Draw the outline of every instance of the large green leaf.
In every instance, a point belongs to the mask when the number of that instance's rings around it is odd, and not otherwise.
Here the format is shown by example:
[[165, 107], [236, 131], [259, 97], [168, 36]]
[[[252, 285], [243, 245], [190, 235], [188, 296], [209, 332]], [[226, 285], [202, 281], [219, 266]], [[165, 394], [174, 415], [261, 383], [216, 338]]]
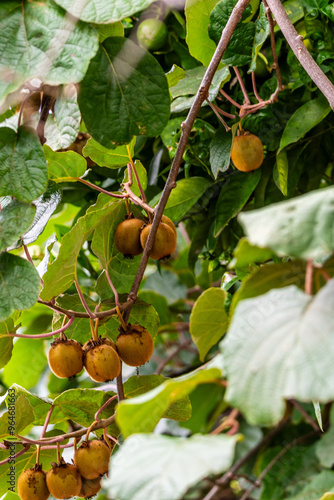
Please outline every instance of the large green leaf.
[[35, 205], [23, 203], [17, 200], [14, 200], [3, 208], [0, 213], [0, 252], [15, 243], [18, 239], [29, 227], [32, 223], [34, 219], [36, 209]]
[[277, 154], [273, 174], [275, 182], [277, 186], [285, 197], [288, 195], [288, 171], [289, 167], [288, 160], [288, 156], [286, 150], [282, 150]]
[[228, 323], [228, 318], [225, 309], [225, 302], [227, 294], [224, 290], [217, 288], [209, 288], [204, 291], [196, 301], [193, 307], [190, 317], [190, 333], [194, 342], [197, 346], [200, 354], [200, 359], [203, 361], [210, 348], [218, 342], [226, 331]]
[[207, 0], [204, 2], [200, 2], [197, 0], [187, 0], [185, 8], [185, 13], [187, 25], [187, 35], [186, 39], [190, 54], [203, 64], [203, 65], [208, 66], [216, 48], [215, 44], [208, 34], [208, 27], [210, 20], [210, 16], [211, 12], [219, 0]]
[[54, 113], [48, 117], [45, 127], [45, 131], [46, 145], [50, 146], [52, 150], [64, 149], [71, 145], [75, 140], [79, 132], [81, 116], [77, 101], [77, 90], [75, 85], [71, 84], [59, 88], [57, 99], [54, 106]]
[[43, 147], [46, 159], [48, 163], [48, 171], [49, 179], [57, 183], [64, 182], [76, 182], [78, 178], [84, 175], [87, 167], [87, 163], [84, 157], [74, 151], [58, 152], [54, 152], [51, 148], [45, 145]]
[[[256, 25], [251, 22], [243, 23], [241, 20], [234, 31], [227, 48], [223, 56], [222, 61], [225, 64], [233, 66], [241, 66], [252, 63], [252, 55], [256, 29]], [[223, 30], [227, 23], [238, 0], [225, 0], [219, 2], [213, 10], [210, 17], [209, 34], [212, 39], [218, 44]], [[249, 5], [244, 12], [242, 18], [244, 21], [251, 13], [251, 8]]]
[[302, 195], [293, 199], [273, 204], [267, 207], [240, 214], [238, 218], [242, 225], [251, 244], [269, 248], [281, 256], [288, 256], [306, 259], [313, 259], [321, 262], [331, 255], [334, 249], [334, 186]]
[[331, 108], [326, 99], [322, 97], [317, 98], [307, 102], [299, 108], [297, 110], [290, 118], [283, 132], [281, 139], [279, 148], [281, 150], [290, 144], [295, 142], [304, 137], [307, 132], [308, 132], [323, 120], [328, 115], [331, 110]]
[[210, 144], [210, 163], [212, 172], [215, 178], [217, 178], [219, 171], [224, 172], [229, 169], [230, 163], [230, 154], [232, 145], [232, 141], [233, 137], [231, 133], [227, 132], [223, 126], [220, 126], [216, 132]]
[[9, 398], [7, 398], [7, 404], [8, 410], [3, 413], [0, 418], [0, 439], [11, 436], [15, 434], [19, 434], [34, 422], [35, 418], [34, 417], [33, 409], [26, 395], [20, 394], [16, 399], [14, 392], [11, 392]]
[[237, 172], [230, 176], [226, 182], [224, 183], [220, 192], [216, 206], [215, 236], [218, 236], [230, 220], [233, 217], [240, 211], [247, 202], [259, 182], [261, 175], [260, 170], [255, 170], [257, 171], [247, 173], [241, 172]]
[[0, 190], [0, 195], [11, 195], [23, 202], [30, 202], [36, 199], [45, 191], [47, 184], [47, 166], [39, 139], [32, 129], [21, 127], [16, 131], [6, 127], [0, 128], [0, 175], [1, 179]]
[[195, 435], [187, 439], [154, 434], [148, 435], [137, 434], [128, 438], [118, 453], [111, 458], [109, 479], [104, 480], [103, 485], [111, 496], [120, 500], [140, 500], [144, 499], [157, 500], [178, 500], [182, 497], [189, 487], [195, 484], [208, 475], [221, 473], [229, 468], [233, 460], [236, 436], [207, 436]]
[[8, 386], [16, 383], [27, 389], [34, 387], [39, 382], [41, 374], [47, 364], [44, 346], [44, 341], [39, 339], [24, 339], [20, 338], [15, 342], [11, 359], [5, 367], [4, 370], [3, 377], [4, 383]]
[[84, 156], [89, 157], [96, 163], [101, 166], [104, 166], [110, 168], [118, 168], [126, 165], [130, 160], [129, 154], [127, 149], [129, 146], [131, 155], [135, 154], [133, 153], [135, 139], [128, 145], [119, 146], [114, 149], [110, 149], [103, 146], [96, 141], [91, 137], [87, 142], [87, 143], [83, 150]]
[[334, 280], [330, 280], [315, 297], [308, 296], [293, 285], [279, 290], [275, 289], [259, 297], [242, 301], [238, 304], [229, 330], [221, 345], [228, 377], [228, 386], [226, 396], [226, 400], [241, 410], [251, 425], [276, 425], [282, 417], [285, 410], [285, 399], [294, 398], [301, 401], [311, 401], [328, 402], [334, 399], [334, 384], [332, 367], [333, 351], [334, 319], [332, 311], [334, 307]]
[[141, 135], [156, 136], [163, 130], [168, 120], [170, 112], [170, 99], [167, 79], [161, 67], [153, 56], [129, 39], [125, 39], [121, 37], [112, 37], [104, 41], [95, 57], [91, 62], [85, 77], [81, 84], [81, 90], [79, 98], [79, 104], [85, 124], [90, 134], [102, 145], [108, 147], [118, 144], [125, 144], [129, 143], [133, 135]]
[[[191, 177], [193, 178], [182, 179], [176, 183], [176, 188], [172, 190], [165, 209], [164, 214], [174, 221], [178, 221], [183, 218], [186, 214], [196, 203], [210, 185], [211, 182], [201, 177]], [[160, 198], [160, 195], [156, 195], [151, 202], [151, 206], [156, 206]]]
[[[146, 375], [138, 376], [136, 375], [131, 377], [125, 382], [124, 386], [125, 398], [132, 398], [143, 394], [156, 387], [157, 387], [166, 381], [165, 377], [161, 375]], [[164, 417], [178, 421], [186, 421], [191, 417], [192, 409], [188, 395], [171, 404], [164, 415]]]
[[[6, 396], [6, 405], [9, 406], [10, 402], [11, 395], [15, 394], [15, 398], [18, 399], [22, 393], [26, 398], [27, 398], [33, 410], [35, 418], [34, 425], [43, 425], [47, 414], [50, 409], [53, 400], [38, 396], [30, 392], [21, 386], [14, 383], [8, 390]], [[52, 414], [50, 421], [52, 423], [57, 423], [57, 421]]]
[[220, 369], [214, 368], [204, 369], [176, 378], [167, 380], [162, 384], [146, 393], [129, 400], [124, 400], [119, 404], [117, 413], [116, 420], [124, 436], [126, 437], [137, 432], [152, 432], [159, 421], [171, 405], [188, 394], [199, 384], [213, 381], [221, 377]]
[[98, 47], [98, 32], [90, 26], [67, 16], [65, 11], [50, 0], [39, 2], [13, 0], [9, 2], [1, 2], [0, 9], [1, 28], [0, 33], [0, 73], [8, 76], [0, 80], [0, 102], [9, 93], [15, 90], [27, 80], [34, 77], [39, 78], [45, 83], [54, 85], [70, 82], [78, 82], [83, 78], [90, 60], [95, 54]]
[[124, 2], [124, 0], [113, 0], [106, 2], [102, 2], [99, 0], [86, 0], [83, 5], [81, 2], [73, 2], [73, 0], [56, 0], [56, 3], [65, 9], [74, 16], [86, 22], [101, 23], [114, 23], [145, 9], [154, 1], [152, 0], [133, 0], [130, 2]]
[[241, 238], [238, 243], [233, 252], [234, 258], [229, 264], [229, 268], [238, 268], [247, 267], [253, 263], [261, 263], [271, 259], [275, 254], [269, 249], [265, 248], [261, 248], [255, 245], [251, 245], [246, 238]]
[[9, 318], [5, 321], [0, 323], [0, 368], [3, 368], [8, 362], [11, 358], [13, 346], [13, 338], [7, 337], [1, 337], [14, 331], [14, 322], [12, 318]]
[[[334, 480], [334, 472], [332, 471], [323, 470], [317, 475], [312, 477], [309, 482], [297, 495], [288, 497], [287, 500], [318, 500], [320, 497], [320, 500], [329, 500], [333, 499], [334, 495], [334, 486], [333, 488]], [[323, 493], [328, 492], [327, 495]], [[324, 496], [320, 495], [324, 494]]]
[[62, 237], [60, 250], [57, 258], [50, 266], [48, 270], [43, 277], [44, 283], [44, 287], [41, 293], [41, 298], [45, 300], [49, 300], [63, 292], [72, 284], [76, 277], [76, 272], [77, 258], [82, 245], [97, 226], [105, 223], [117, 207], [119, 202], [106, 195], [102, 194], [98, 198], [96, 204], [90, 207], [84, 216], [80, 218], [70, 231]]
[[36, 270], [32, 264], [26, 260], [18, 256], [5, 252], [0, 255], [0, 279], [1, 283], [0, 290], [0, 321], [7, 319], [11, 315], [14, 310], [21, 310], [28, 309], [36, 303], [38, 296], [40, 285], [40, 279]]

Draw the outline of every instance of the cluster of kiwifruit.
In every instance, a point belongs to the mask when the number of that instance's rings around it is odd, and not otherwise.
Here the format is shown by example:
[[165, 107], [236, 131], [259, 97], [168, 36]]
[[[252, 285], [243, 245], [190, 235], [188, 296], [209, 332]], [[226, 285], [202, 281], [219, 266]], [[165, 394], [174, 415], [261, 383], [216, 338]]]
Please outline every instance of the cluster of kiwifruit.
[[18, 482], [18, 494], [22, 500], [47, 500], [50, 494], [57, 499], [67, 499], [75, 496], [83, 498], [89, 498], [97, 494], [101, 488], [101, 482], [102, 476], [108, 472], [109, 461], [112, 450], [112, 445], [107, 445], [104, 440], [85, 440], [75, 452], [75, 464], [66, 463], [61, 457], [59, 464], [53, 463], [51, 468], [47, 473], [42, 469], [42, 465], [35, 465], [33, 468], [24, 470], [19, 477]]
[[[122, 222], [117, 226], [114, 237], [115, 245], [118, 251], [127, 257], [133, 257], [142, 253], [147, 241], [152, 225], [130, 215], [127, 219]], [[150, 257], [157, 260], [163, 259], [169, 257], [176, 249], [177, 236], [176, 229], [172, 221], [167, 217], [163, 215], [160, 223], [158, 227], [153, 246], [150, 252]]]
[[91, 379], [97, 382], [107, 382], [113, 379], [119, 375], [121, 366], [120, 360], [131, 366], [140, 366], [146, 363], [150, 358], [152, 354], [154, 346], [153, 340], [149, 332], [142, 325], [134, 325], [128, 324], [126, 328], [120, 327], [116, 344], [106, 338], [99, 337], [97, 340], [90, 340], [82, 347], [80, 343], [74, 340], [62, 339], [56, 339], [51, 345], [48, 357], [49, 365], [54, 374], [60, 378], [70, 378], [81, 372], [84, 366]]

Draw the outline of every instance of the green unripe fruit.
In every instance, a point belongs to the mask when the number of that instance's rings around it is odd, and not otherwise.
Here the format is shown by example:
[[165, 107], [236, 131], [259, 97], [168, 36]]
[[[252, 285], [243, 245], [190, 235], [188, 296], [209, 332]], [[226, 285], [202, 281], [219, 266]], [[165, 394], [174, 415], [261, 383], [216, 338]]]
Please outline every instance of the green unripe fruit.
[[129, 323], [127, 332], [120, 328], [120, 333], [117, 339], [116, 346], [120, 357], [128, 366], [140, 366], [146, 363], [150, 358], [153, 352], [154, 346], [153, 340], [149, 332], [141, 325], [130, 325]]
[[60, 500], [69, 498], [74, 496], [78, 496], [81, 490], [82, 482], [80, 474], [78, 468], [74, 465], [63, 462], [59, 465], [55, 465], [51, 470], [49, 470], [46, 476], [46, 480], [47, 486], [52, 496]]
[[140, 240], [140, 235], [141, 231], [145, 224], [142, 220], [136, 218], [132, 218], [124, 221], [119, 224], [116, 229], [114, 239], [117, 250], [126, 256], [133, 256], [140, 255], [143, 251]]
[[148, 50], [153, 51], [160, 49], [166, 43], [168, 32], [166, 25], [162, 21], [153, 18], [149, 18], [141, 22], [138, 28], [137, 33], [137, 37], [139, 44]]
[[56, 339], [51, 345], [48, 355], [48, 359], [50, 368], [55, 375], [60, 378], [69, 378], [74, 376], [81, 372], [83, 368], [83, 351], [81, 346], [76, 340], [67, 340]]
[[[155, 238], [153, 246], [150, 252], [150, 257], [157, 260], [168, 257], [175, 251], [177, 239], [176, 235], [176, 231], [174, 230], [168, 225], [162, 222], [159, 225]], [[145, 247], [152, 225], [153, 224], [149, 224], [142, 230], [141, 235], [141, 243], [143, 248]]]
[[50, 493], [47, 486], [46, 479], [46, 473], [42, 470], [41, 466], [36, 466], [33, 468], [24, 470], [20, 475], [18, 481], [18, 494], [21, 500], [45, 500], [49, 497]]
[[84, 441], [76, 452], [76, 464], [83, 478], [91, 480], [99, 478], [108, 471], [110, 455], [111, 455], [111, 451], [107, 444], [99, 440], [93, 440], [91, 441]]

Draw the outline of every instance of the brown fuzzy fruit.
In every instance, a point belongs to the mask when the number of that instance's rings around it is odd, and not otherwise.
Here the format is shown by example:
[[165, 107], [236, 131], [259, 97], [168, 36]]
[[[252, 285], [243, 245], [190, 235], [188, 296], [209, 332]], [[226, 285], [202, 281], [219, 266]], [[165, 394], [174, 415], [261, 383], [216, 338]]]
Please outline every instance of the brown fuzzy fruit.
[[126, 256], [133, 256], [140, 255], [143, 250], [140, 240], [140, 235], [141, 231], [145, 224], [143, 221], [137, 218], [132, 218], [125, 220], [118, 225], [116, 229], [114, 239], [117, 250]]
[[[160, 223], [156, 234], [154, 243], [152, 248], [150, 252], [150, 257], [157, 260], [170, 256], [174, 252], [176, 248], [176, 240], [177, 242], [176, 234], [170, 226], [164, 223]], [[152, 224], [148, 224], [142, 231], [140, 236], [141, 240], [142, 247], [144, 248], [150, 232]]]
[[141, 325], [130, 325], [126, 332], [120, 327], [120, 333], [117, 339], [116, 346], [120, 357], [128, 366], [140, 366], [146, 363], [150, 358], [153, 352], [154, 346], [153, 340], [149, 332]]
[[164, 215], [162, 215], [161, 222], [168, 225], [173, 231], [176, 237], [177, 233], [177, 232], [174, 224], [171, 219]]
[[46, 475], [45, 471], [43, 471], [41, 466], [36, 466], [33, 468], [24, 470], [20, 475], [18, 481], [18, 494], [21, 500], [47, 500], [50, 494], [46, 482]]
[[82, 479], [82, 487], [80, 492], [78, 496], [82, 498], [90, 498], [94, 496], [100, 491], [102, 486], [101, 483], [101, 479], [99, 476], [98, 478], [91, 480], [83, 478]]
[[67, 340], [56, 339], [51, 345], [48, 355], [48, 359], [50, 368], [55, 375], [60, 378], [70, 378], [81, 372], [83, 368], [83, 351], [81, 345], [75, 340]]
[[261, 141], [258, 137], [253, 134], [247, 132], [243, 134], [235, 137], [232, 148], [231, 153], [231, 158], [235, 167], [239, 170], [244, 172], [248, 172], [259, 168], [263, 161], [263, 146]]
[[100, 339], [97, 341], [90, 341], [85, 344], [84, 349], [84, 366], [91, 379], [97, 382], [107, 382], [117, 377], [120, 372], [120, 360], [116, 350], [112, 347], [111, 342], [106, 339]]
[[76, 452], [76, 464], [82, 477], [86, 479], [95, 479], [100, 477], [108, 471], [109, 463], [111, 452], [110, 448], [108, 447], [106, 443], [100, 440], [93, 440], [91, 441], [84, 441]]
[[58, 465], [53, 466], [51, 470], [49, 470], [46, 476], [46, 482], [51, 495], [58, 499], [66, 499], [74, 496], [78, 496], [81, 490], [82, 482], [80, 474], [78, 468], [74, 465], [66, 463], [63, 461]]

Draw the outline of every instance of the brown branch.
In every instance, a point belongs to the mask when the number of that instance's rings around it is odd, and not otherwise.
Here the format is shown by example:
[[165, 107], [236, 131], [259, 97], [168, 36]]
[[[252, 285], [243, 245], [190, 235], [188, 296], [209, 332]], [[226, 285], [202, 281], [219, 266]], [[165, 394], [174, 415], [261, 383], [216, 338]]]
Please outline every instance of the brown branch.
[[267, 3], [275, 19], [288, 43], [296, 56], [299, 62], [319, 89], [327, 99], [332, 109], [334, 110], [334, 86], [314, 60], [306, 48], [303, 43], [303, 37], [299, 35], [290, 20], [280, 0], [266, 0]]
[[[188, 142], [193, 124], [198, 113], [204, 101], [208, 96], [208, 90], [218, 66], [236, 27], [241, 18], [243, 13], [250, 1], [251, 0], [239, 0], [234, 8], [230, 17], [223, 31], [218, 45], [204, 76], [194, 101], [185, 121], [182, 124], [182, 133], [166, 183], [158, 205], [154, 208], [154, 217], [150, 233], [146, 243], [141, 261], [129, 295], [129, 299], [136, 300], [137, 295], [149, 258], [149, 254], [152, 248], [157, 230], [164, 210], [171, 192], [176, 186], [176, 180], [186, 146]], [[125, 320], [127, 320], [130, 313], [130, 307], [125, 314]]]
[[244, 103], [246, 104], [250, 104], [250, 100], [246, 89], [238, 68], [234, 66], [233, 68], [235, 72], [244, 97]]
[[[38, 298], [38, 303], [45, 305], [51, 309], [65, 315], [69, 317], [84, 318], [88, 318], [90, 317], [88, 313], [74, 311], [72, 310], [67, 310], [58, 306], [54, 305], [51, 301], [48, 302]], [[110, 317], [117, 314], [116, 306], [115, 308], [106, 311], [94, 313], [95, 318], [99, 318], [101, 319]], [[120, 306], [120, 311], [123, 312], [132, 306], [134, 302], [132, 298], [128, 298], [126, 302]]]
[[259, 95], [257, 89], [255, 77], [255, 73], [254, 70], [251, 74], [252, 82], [253, 92], [256, 98], [259, 102], [262, 102], [263, 100]]

